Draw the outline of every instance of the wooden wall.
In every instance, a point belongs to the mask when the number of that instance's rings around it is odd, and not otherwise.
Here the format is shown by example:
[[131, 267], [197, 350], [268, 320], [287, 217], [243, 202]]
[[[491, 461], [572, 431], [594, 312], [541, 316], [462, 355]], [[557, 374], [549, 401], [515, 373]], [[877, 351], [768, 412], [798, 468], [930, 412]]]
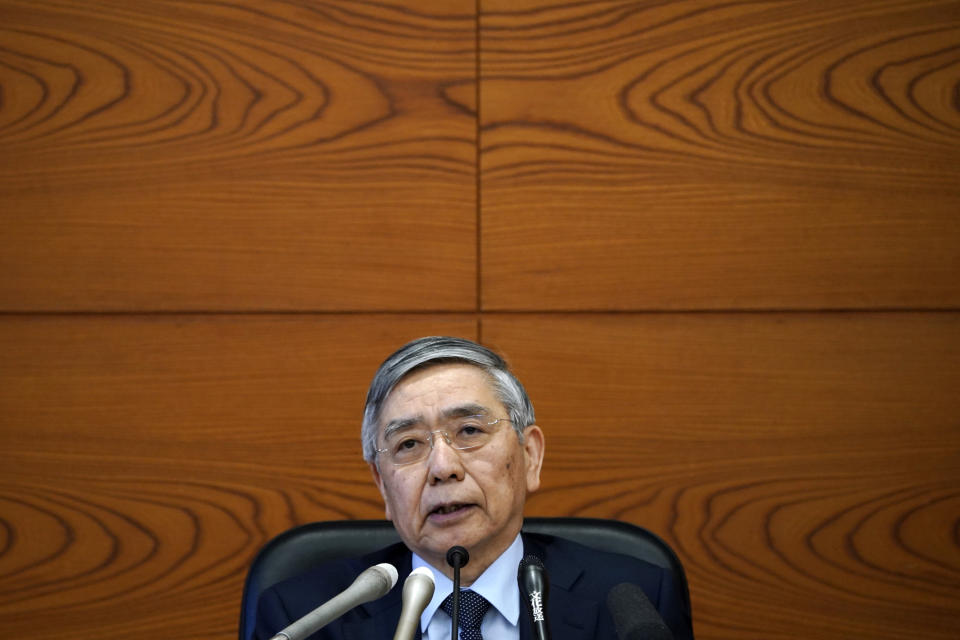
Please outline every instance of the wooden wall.
[[6, 635], [45, 638], [234, 638], [244, 569], [260, 544], [291, 525], [321, 519], [382, 517], [382, 506], [359, 454], [359, 419], [366, 382], [381, 359], [404, 341], [428, 333], [476, 338], [504, 352], [529, 388], [549, 442], [543, 488], [529, 503], [528, 514], [614, 517], [648, 526], [673, 543], [688, 569], [698, 639], [956, 637], [960, 583], [960, 4], [954, 0], [621, 1], [562, 3], [544, 0], [416, 1], [0, 0], [0, 628]]

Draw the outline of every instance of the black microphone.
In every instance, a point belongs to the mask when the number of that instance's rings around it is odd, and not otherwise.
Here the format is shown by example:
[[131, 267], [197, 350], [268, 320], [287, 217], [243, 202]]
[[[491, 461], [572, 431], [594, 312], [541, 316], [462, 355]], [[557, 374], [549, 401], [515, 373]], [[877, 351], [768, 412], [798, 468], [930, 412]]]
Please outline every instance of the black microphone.
[[459, 637], [458, 631], [459, 621], [460, 576], [460, 569], [469, 562], [469, 554], [464, 547], [458, 545], [450, 548], [445, 556], [448, 563], [453, 569], [452, 613], [451, 620], [451, 638], [455, 640]]
[[635, 584], [627, 583], [621, 583], [611, 589], [607, 598], [607, 604], [612, 616], [619, 640], [673, 640], [673, 636], [666, 624], [641, 588]]
[[272, 637], [271, 640], [300, 640], [314, 633], [351, 609], [361, 604], [375, 600], [389, 592], [398, 580], [398, 573], [395, 567], [387, 563], [382, 563], [364, 570], [349, 587], [322, 605], [285, 628]]
[[527, 609], [531, 616], [534, 637], [538, 640], [550, 640], [550, 632], [546, 614], [549, 585], [546, 570], [541, 559], [534, 555], [526, 555], [520, 562], [518, 570], [518, 583], [520, 591], [527, 605]]
[[455, 572], [458, 572], [460, 568], [467, 565], [469, 561], [469, 552], [463, 547], [458, 545], [450, 548], [447, 553], [446, 556], [447, 563], [454, 568]]

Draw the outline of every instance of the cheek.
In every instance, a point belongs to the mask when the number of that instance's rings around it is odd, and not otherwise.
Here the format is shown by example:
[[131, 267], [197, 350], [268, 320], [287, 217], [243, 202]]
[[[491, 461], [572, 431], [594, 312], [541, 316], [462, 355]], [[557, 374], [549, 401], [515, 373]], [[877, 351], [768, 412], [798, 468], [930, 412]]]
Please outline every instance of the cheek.
[[506, 461], [505, 468], [511, 477], [518, 477], [523, 475], [525, 470], [525, 462], [526, 462], [524, 454], [521, 452], [513, 456]]
[[525, 489], [526, 483], [523, 461], [514, 457], [506, 459], [499, 464], [492, 466], [489, 477], [492, 482], [492, 490], [499, 496], [502, 503], [511, 505], [515, 509], [515, 503], [524, 503], [526, 493]]
[[393, 512], [394, 517], [400, 516], [401, 518], [405, 514], [415, 513], [420, 496], [419, 484], [410, 478], [394, 478], [392, 482], [387, 489], [388, 509], [391, 503], [394, 507]]

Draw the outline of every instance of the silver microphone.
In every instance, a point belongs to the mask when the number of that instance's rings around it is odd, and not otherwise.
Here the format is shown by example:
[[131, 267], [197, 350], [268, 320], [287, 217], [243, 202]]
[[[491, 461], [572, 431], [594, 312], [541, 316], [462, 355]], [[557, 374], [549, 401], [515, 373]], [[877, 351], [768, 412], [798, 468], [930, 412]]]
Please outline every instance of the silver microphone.
[[404, 583], [402, 595], [402, 609], [393, 640], [411, 640], [415, 638], [416, 632], [422, 613], [433, 597], [435, 589], [435, 581], [432, 571], [426, 567], [420, 567], [413, 570]]
[[375, 600], [387, 594], [397, 582], [398, 572], [392, 564], [382, 563], [364, 570], [349, 587], [320, 606], [274, 635], [270, 640], [300, 640], [314, 633], [351, 609], [361, 604]]

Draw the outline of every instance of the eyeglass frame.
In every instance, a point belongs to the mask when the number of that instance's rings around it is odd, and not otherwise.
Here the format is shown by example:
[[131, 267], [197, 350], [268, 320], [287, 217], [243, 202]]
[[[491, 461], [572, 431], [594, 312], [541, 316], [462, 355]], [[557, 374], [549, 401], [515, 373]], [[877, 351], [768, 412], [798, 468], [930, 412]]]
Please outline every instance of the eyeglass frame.
[[[408, 462], [396, 462], [392, 460], [388, 460], [394, 467], [404, 467], [420, 463], [428, 460], [435, 448], [435, 434], [443, 434], [443, 438], [446, 444], [452, 449], [457, 452], [468, 451], [474, 451], [485, 446], [490, 441], [462, 448], [455, 445], [447, 429], [437, 429], [431, 430], [427, 430], [429, 448], [429, 452], [422, 458]], [[511, 418], [496, 418], [489, 422], [482, 423], [488, 427], [497, 426], [499, 429], [499, 423], [504, 422], [512, 423]], [[489, 417], [482, 414], [473, 414], [475, 415], [458, 416], [455, 420], [466, 420], [472, 418], [478, 418], [485, 419]], [[374, 448], [378, 459], [383, 455], [391, 451], [390, 447]]]

